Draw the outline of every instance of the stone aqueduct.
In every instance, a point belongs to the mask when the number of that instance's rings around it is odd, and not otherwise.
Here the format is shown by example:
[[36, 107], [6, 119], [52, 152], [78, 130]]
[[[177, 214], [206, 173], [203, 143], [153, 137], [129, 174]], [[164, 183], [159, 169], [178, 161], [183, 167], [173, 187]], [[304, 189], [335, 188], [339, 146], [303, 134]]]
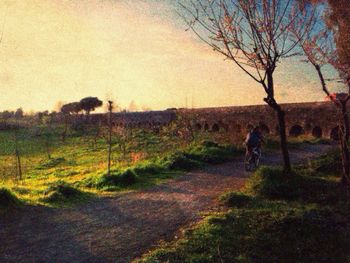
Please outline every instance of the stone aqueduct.
[[[113, 114], [112, 122], [114, 126], [126, 126], [132, 128], [149, 128], [166, 125], [175, 120], [178, 115], [188, 119], [192, 119], [196, 130], [200, 131], [217, 132], [221, 131], [231, 133], [244, 134], [253, 126], [260, 126], [262, 130], [265, 134], [277, 134], [278, 130], [277, 120], [273, 111], [269, 106], [265, 105], [251, 106], [227, 107], [192, 109], [170, 109], [163, 111], [137, 112], [131, 113], [117, 113]], [[328, 138], [338, 140], [338, 123], [337, 110], [331, 102], [315, 102], [313, 103], [305, 103], [285, 104], [281, 105], [286, 112], [286, 124], [287, 132], [289, 136], [311, 135], [320, 138]], [[95, 118], [102, 115], [96, 114]]]

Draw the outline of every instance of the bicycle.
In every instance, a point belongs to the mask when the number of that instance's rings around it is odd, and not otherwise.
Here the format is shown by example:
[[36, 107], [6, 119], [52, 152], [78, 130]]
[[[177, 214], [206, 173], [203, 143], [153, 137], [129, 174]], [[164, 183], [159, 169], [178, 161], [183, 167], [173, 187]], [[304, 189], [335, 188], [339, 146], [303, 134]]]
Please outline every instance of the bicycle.
[[250, 151], [252, 152], [247, 152], [246, 156], [245, 157], [245, 170], [248, 171], [252, 171], [256, 170], [259, 166], [260, 165], [261, 151], [259, 147], [255, 147]]

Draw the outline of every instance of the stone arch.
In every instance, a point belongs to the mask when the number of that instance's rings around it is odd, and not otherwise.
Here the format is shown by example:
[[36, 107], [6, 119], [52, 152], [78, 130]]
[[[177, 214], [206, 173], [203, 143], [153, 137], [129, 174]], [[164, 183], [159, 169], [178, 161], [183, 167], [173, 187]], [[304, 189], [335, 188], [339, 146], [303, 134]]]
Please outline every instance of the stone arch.
[[331, 131], [330, 135], [330, 139], [334, 140], [335, 141], [339, 141], [340, 139], [340, 131], [339, 126], [334, 127]]
[[216, 123], [214, 123], [211, 130], [214, 132], [219, 132], [220, 128], [218, 124]]
[[295, 124], [297, 125], [293, 125], [290, 130], [289, 133], [289, 135], [293, 137], [297, 137], [304, 134], [304, 130], [302, 126]]
[[196, 123], [195, 125], [195, 129], [198, 131], [200, 131], [202, 129], [202, 125], [200, 123]]
[[204, 131], [208, 131], [209, 130], [209, 126], [208, 123], [205, 123], [204, 126]]
[[316, 138], [321, 138], [323, 134], [322, 128], [319, 126], [315, 126], [312, 130], [312, 135]]

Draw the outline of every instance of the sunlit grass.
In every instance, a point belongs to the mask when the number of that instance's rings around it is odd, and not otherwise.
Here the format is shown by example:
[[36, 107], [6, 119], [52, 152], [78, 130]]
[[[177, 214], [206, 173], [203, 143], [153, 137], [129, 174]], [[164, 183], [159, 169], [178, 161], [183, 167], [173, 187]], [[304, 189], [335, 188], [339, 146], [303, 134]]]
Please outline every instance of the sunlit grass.
[[[53, 133], [47, 148], [45, 144], [46, 138], [39, 135], [35, 135], [33, 131], [23, 129], [18, 132], [18, 142], [22, 171], [21, 180], [16, 172], [16, 165], [14, 134], [10, 132], [0, 132], [0, 186], [4, 186], [14, 192], [20, 199], [29, 204], [53, 205], [44, 201], [48, 189], [59, 182], [67, 183], [85, 193], [97, 196], [113, 195], [128, 191], [133, 191], [159, 184], [167, 180], [175, 178], [182, 170], [186, 170], [184, 165], [190, 168], [193, 162], [207, 162], [223, 161], [231, 156], [231, 148], [200, 147], [201, 142], [209, 139], [219, 141], [220, 134], [213, 134], [205, 133], [201, 136], [197, 136], [195, 140], [189, 143], [176, 136], [168, 136], [140, 130], [134, 132], [127, 144], [125, 154], [119, 144], [113, 144], [112, 150], [111, 171], [117, 173], [128, 168], [134, 169], [138, 174], [136, 182], [129, 186], [120, 186], [116, 185], [98, 189], [97, 186], [90, 187], [84, 182], [93, 181], [105, 175], [107, 171], [107, 141], [103, 138], [99, 138], [95, 141], [92, 135], [71, 134], [63, 143], [59, 133]], [[162, 168], [153, 170], [155, 165]]]

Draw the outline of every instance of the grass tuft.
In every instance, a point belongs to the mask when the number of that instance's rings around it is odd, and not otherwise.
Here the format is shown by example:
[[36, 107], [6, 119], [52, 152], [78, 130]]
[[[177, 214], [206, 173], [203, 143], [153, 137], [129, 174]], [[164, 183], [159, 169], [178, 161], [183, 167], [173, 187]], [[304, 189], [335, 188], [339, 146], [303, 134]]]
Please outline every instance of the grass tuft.
[[273, 168], [264, 166], [255, 172], [249, 179], [245, 187], [246, 192], [256, 196], [261, 197], [273, 199], [285, 199], [289, 200], [294, 199], [300, 197], [300, 186], [303, 181], [301, 176], [294, 172], [292, 172], [289, 174], [285, 174], [282, 169], [278, 168]]
[[58, 181], [47, 189], [44, 194], [45, 195], [41, 200], [41, 201], [49, 203], [57, 203], [61, 202], [74, 201], [75, 199], [79, 199], [82, 195], [83, 193], [79, 190], [75, 188], [67, 183], [63, 181]]
[[65, 162], [65, 158], [61, 157], [57, 158], [52, 158], [39, 164], [36, 168], [37, 169], [44, 169], [53, 168], [59, 165], [64, 162]]
[[131, 186], [136, 183], [138, 179], [137, 175], [133, 169], [128, 169], [123, 172], [116, 173], [109, 175], [106, 174], [97, 179], [96, 183], [95, 183], [97, 188], [101, 189], [112, 190], [116, 187], [127, 187]]

